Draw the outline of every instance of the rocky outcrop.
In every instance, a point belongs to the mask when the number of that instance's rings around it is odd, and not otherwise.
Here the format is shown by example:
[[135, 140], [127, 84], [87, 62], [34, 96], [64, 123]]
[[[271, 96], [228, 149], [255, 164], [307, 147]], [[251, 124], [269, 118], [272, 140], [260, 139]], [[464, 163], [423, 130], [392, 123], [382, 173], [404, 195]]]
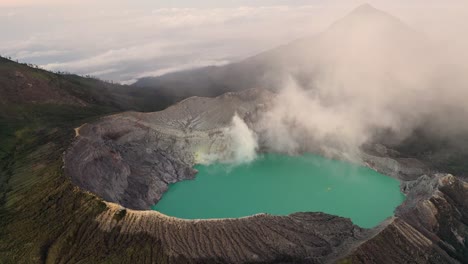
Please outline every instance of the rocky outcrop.
[[[432, 170], [429, 166], [422, 162], [416, 159], [412, 158], [408, 158], [402, 157], [400, 153], [393, 153], [392, 157], [386, 154], [374, 154], [376, 153], [369, 154], [364, 152], [361, 153], [363, 166], [364, 165], [371, 168], [383, 174], [391, 176], [399, 179], [403, 181], [409, 181], [414, 180], [427, 173], [431, 172]], [[375, 148], [386, 148], [379, 144], [376, 144]]]
[[161, 112], [145, 113], [129, 112], [104, 118], [96, 123], [84, 125], [77, 130], [77, 139], [65, 155], [65, 170], [75, 184], [97, 195], [110, 202], [115, 202], [131, 209], [147, 209], [156, 203], [167, 189], [168, 184], [194, 177], [196, 171], [192, 168], [196, 162], [202, 162], [206, 159], [228, 159], [231, 154], [230, 141], [227, 131], [236, 112], [242, 118], [248, 120], [255, 118], [256, 113], [263, 107], [263, 102], [269, 100], [271, 93], [261, 90], [248, 90], [241, 93], [229, 93], [216, 98], [191, 97]]

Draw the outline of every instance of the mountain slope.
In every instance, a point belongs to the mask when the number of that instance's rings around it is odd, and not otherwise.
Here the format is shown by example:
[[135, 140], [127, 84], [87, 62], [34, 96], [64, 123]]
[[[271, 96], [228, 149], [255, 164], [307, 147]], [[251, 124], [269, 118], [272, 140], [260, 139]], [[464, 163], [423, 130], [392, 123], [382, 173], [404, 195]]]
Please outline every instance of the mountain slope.
[[[0, 263], [53, 263], [53, 259], [57, 257], [55, 249], [63, 246], [75, 253], [70, 244], [80, 246], [78, 237], [83, 237], [83, 228], [91, 230], [94, 238], [109, 237], [109, 233], [99, 231], [95, 225], [94, 218], [107, 207], [100, 199], [78, 190], [63, 173], [62, 155], [75, 136], [74, 129], [82, 124], [112, 113], [132, 110], [143, 111], [155, 111], [163, 109], [180, 98], [162, 96], [153, 89], [143, 89], [111, 84], [94, 79], [71, 75], [56, 74], [17, 63], [0, 56], [0, 250]], [[144, 252], [138, 245], [123, 245], [125, 249], [138, 248]], [[98, 251], [99, 242], [91, 242], [94, 251]], [[93, 262], [99, 261], [97, 256]]]
[[9, 154], [9, 149], [12, 148], [21, 131], [27, 131], [39, 135], [49, 129], [73, 129], [72, 125], [78, 125], [87, 118], [100, 116], [112, 113], [132, 110], [139, 111], [153, 111], [162, 110], [171, 104], [185, 98], [165, 96], [156, 90], [149, 88], [134, 88], [113, 84], [90, 78], [85, 78], [75, 75], [69, 75], [56, 74], [17, 63], [5, 58], [0, 57], [0, 159]]
[[396, 18], [366, 4], [359, 7], [343, 18], [335, 23], [327, 30], [315, 36], [295, 41], [291, 43], [246, 59], [242, 61], [222, 66], [215, 66], [168, 74], [163, 76], [143, 78], [136, 82], [133, 86], [140, 87], [157, 87], [163, 91], [184, 95], [216, 96], [226, 92], [260, 87], [277, 90], [283, 85], [286, 78], [292, 76], [302, 84], [308, 86], [313, 86], [315, 78], [322, 74], [326, 65], [337, 62], [330, 59], [350, 59], [349, 63], [356, 62], [362, 62], [361, 58], [357, 61], [353, 56], [364, 55], [367, 64], [381, 58], [396, 57], [408, 63], [414, 56], [414, 52], [422, 48], [424, 39], [416, 32]]
[[0, 58], [0, 107], [7, 111], [8, 106], [17, 105], [39, 105], [50, 104], [76, 106], [95, 106], [106, 107], [110, 111], [123, 111], [127, 110], [150, 111], [154, 111], [163, 109], [179, 99], [171, 97], [163, 96], [157, 89], [137, 88], [104, 82], [93, 78], [86, 78], [71, 74], [56, 74], [14, 62], [5, 58]]

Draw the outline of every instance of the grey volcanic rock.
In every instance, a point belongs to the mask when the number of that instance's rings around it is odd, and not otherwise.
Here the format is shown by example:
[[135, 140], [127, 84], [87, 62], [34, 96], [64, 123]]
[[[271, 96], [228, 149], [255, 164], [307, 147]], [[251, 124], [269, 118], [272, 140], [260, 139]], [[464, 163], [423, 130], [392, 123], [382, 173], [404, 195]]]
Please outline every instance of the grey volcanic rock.
[[98, 195], [109, 202], [115, 202], [132, 209], [147, 209], [156, 203], [167, 189], [168, 184], [187, 179], [192, 179], [196, 172], [192, 167], [196, 162], [214, 158], [226, 161], [232, 155], [230, 148], [230, 137], [226, 133], [236, 112], [242, 118], [248, 120], [253, 118], [271, 96], [269, 92], [261, 90], [247, 90], [239, 94], [229, 93], [216, 98], [191, 97], [161, 112], [149, 113], [130, 112], [106, 117], [96, 123], [84, 125], [77, 130], [77, 139], [65, 155], [65, 170], [75, 184]]
[[399, 179], [405, 181], [409, 181], [414, 180], [418, 178], [422, 175], [431, 171], [431, 170], [427, 165], [416, 159], [410, 158], [379, 156], [370, 155], [366, 153], [362, 153], [363, 164], [383, 174], [391, 176]]

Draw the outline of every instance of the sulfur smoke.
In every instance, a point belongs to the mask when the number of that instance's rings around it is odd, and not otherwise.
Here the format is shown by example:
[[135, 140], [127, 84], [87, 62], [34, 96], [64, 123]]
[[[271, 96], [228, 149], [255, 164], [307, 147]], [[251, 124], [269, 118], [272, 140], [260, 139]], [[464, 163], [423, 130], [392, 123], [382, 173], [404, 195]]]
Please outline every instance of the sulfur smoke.
[[413, 138], [421, 133], [429, 139], [418, 145], [439, 141], [452, 146], [443, 146], [444, 151], [450, 147], [463, 147], [468, 140], [468, 81], [466, 61], [462, 55], [467, 52], [451, 46], [441, 46], [440, 42], [412, 28], [397, 18], [367, 5], [360, 7], [318, 35], [297, 41], [260, 55], [239, 66], [247, 67], [258, 80], [257, 84], [275, 92], [274, 101], [267, 103], [267, 108], [251, 126], [252, 130], [236, 115], [226, 133], [231, 139], [228, 150], [229, 162], [238, 163], [255, 159], [257, 150], [294, 154], [305, 152], [313, 152], [328, 156], [360, 161], [363, 149], [377, 143], [392, 146], [404, 145], [406, 140]]
[[231, 126], [227, 130], [227, 134], [230, 139], [229, 146], [230, 153], [228, 161], [231, 163], [236, 164], [247, 163], [252, 161], [256, 158], [258, 145], [256, 135], [236, 113], [233, 117]]
[[362, 145], [373, 142], [384, 142], [388, 144], [398, 144], [413, 134], [415, 130], [423, 128], [426, 133], [435, 137], [455, 140], [468, 132], [468, 105], [465, 101], [468, 97], [468, 78], [462, 66], [466, 64], [449, 55], [447, 50], [433, 44], [432, 40], [408, 26], [396, 18], [369, 6], [363, 6], [333, 25], [325, 32], [316, 37], [292, 44], [278, 51], [283, 59], [281, 87], [270, 110], [263, 116], [258, 129], [268, 147], [274, 151], [290, 153], [305, 151], [312, 151], [331, 156], [346, 156], [350, 159], [358, 159]]
[[198, 150], [195, 155], [196, 162], [198, 163], [207, 165], [218, 162], [234, 165], [252, 162], [257, 156], [258, 142], [256, 133], [248, 127], [244, 120], [236, 113], [235, 113], [229, 126], [223, 129], [223, 134], [222, 143], [218, 146], [219, 150], [213, 152]]

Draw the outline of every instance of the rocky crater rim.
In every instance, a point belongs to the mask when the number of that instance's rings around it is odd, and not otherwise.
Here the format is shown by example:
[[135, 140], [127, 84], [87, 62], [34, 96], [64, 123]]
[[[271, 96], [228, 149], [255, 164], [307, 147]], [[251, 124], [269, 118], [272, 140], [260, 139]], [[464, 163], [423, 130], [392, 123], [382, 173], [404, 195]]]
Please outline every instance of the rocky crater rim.
[[[120, 205], [125, 208], [145, 211], [158, 202], [167, 190], [169, 184], [194, 178], [197, 172], [193, 167], [197, 164], [205, 164], [201, 159], [219, 158], [227, 160], [233, 155], [232, 140], [229, 134], [229, 128], [232, 124], [233, 116], [238, 115], [252, 130], [274, 96], [270, 91], [253, 89], [235, 93], [228, 93], [215, 98], [190, 97], [162, 111], [150, 113], [128, 112], [106, 116], [95, 122], [85, 124], [75, 129], [75, 140], [64, 155], [65, 171], [75, 185], [96, 195], [106, 201]], [[389, 150], [381, 145], [375, 145], [372, 155], [363, 153], [361, 162], [354, 161], [355, 164], [368, 167], [380, 173], [399, 179], [403, 187], [405, 180], [413, 180], [427, 172], [424, 164], [408, 159], [397, 159], [388, 157]], [[259, 152], [264, 153], [268, 152], [275, 153], [259, 143]], [[333, 157], [349, 162], [346, 157]], [[262, 136], [258, 134], [260, 143]]]
[[[167, 215], [158, 211], [152, 210], [136, 210], [124, 207], [118, 203], [103, 201], [108, 209], [104, 214], [110, 214], [115, 216], [124, 213], [123, 218], [127, 213], [139, 217], [154, 217], [174, 223], [203, 223], [247, 221], [251, 219], [264, 218], [287, 218], [299, 214], [318, 214], [329, 215], [329, 214], [317, 211], [315, 212], [296, 212], [286, 215], [277, 215], [265, 213], [259, 213], [242, 217], [228, 218], [193, 219], [186, 219]], [[404, 190], [408, 193], [408, 184], [412, 189], [414, 188], [419, 194], [423, 193], [425, 197], [418, 197], [419, 201], [423, 198], [427, 199], [435, 195], [435, 196], [439, 195], [437, 190], [455, 184], [460, 181], [454, 176], [450, 174], [436, 174], [434, 179], [430, 179], [426, 174], [414, 181], [406, 182], [406, 187], [402, 181]], [[403, 202], [395, 211], [393, 215], [387, 218], [374, 227], [368, 230], [381, 230], [392, 223], [397, 218], [397, 211], [404, 211], [408, 210], [408, 203], [414, 203], [415, 201], [414, 192], [413, 194], [412, 200]], [[329, 216], [345, 219], [351, 222], [353, 221], [349, 218], [332, 215]], [[468, 183], [462, 182], [463, 187], [468, 190]], [[420, 184], [428, 180], [431, 183]], [[98, 220], [104, 215], [100, 215], [97, 220]], [[359, 227], [364, 230], [365, 228]]]
[[[318, 213], [327, 214], [322, 212], [296, 212], [286, 215], [276, 215], [264, 213], [259, 213], [241, 217], [229, 218], [220, 218], [198, 219], [186, 219], [167, 215], [158, 211], [154, 210], [135, 210], [123, 207], [119, 204], [111, 202], [103, 201], [106, 205], [108, 209], [116, 214], [123, 213], [123, 212], [141, 216], [149, 215], [154, 217], [154, 216], [175, 222], [196, 223], [206, 222], [207, 223], [213, 222], [236, 221], [243, 221], [255, 218], [264, 217], [268, 218], [269, 217], [289, 217], [292, 215], [300, 213]], [[387, 218], [384, 222], [388, 220]]]

